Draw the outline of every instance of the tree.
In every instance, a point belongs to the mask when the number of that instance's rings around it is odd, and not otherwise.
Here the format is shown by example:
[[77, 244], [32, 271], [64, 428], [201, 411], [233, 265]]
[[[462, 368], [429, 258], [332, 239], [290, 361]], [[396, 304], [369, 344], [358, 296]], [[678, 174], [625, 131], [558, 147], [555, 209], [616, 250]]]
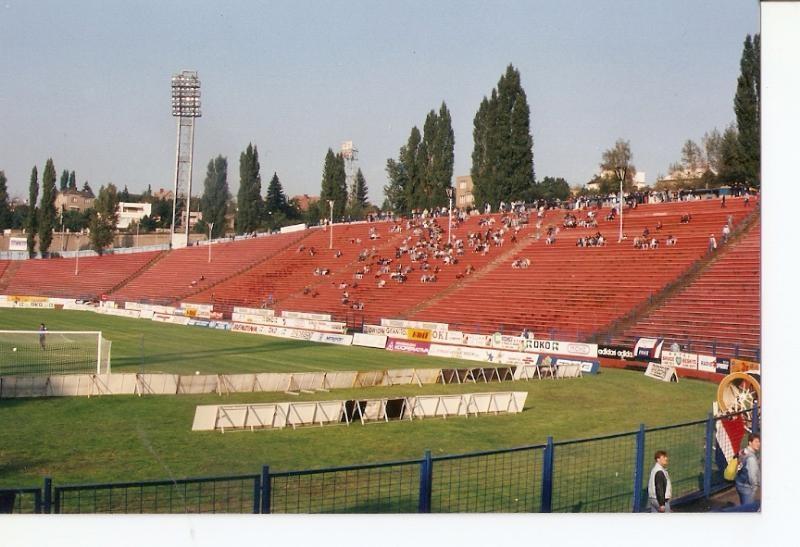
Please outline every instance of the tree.
[[11, 227], [12, 219], [12, 214], [10, 208], [7, 186], [7, 178], [4, 171], [0, 170], [0, 230], [4, 230]]
[[533, 157], [533, 141], [530, 131], [530, 112], [525, 92], [522, 87], [519, 71], [509, 64], [504, 75], [499, 80], [489, 99], [484, 97], [474, 119], [472, 166], [471, 172], [476, 206], [481, 207], [487, 202], [495, 204], [499, 202], [531, 198], [535, 177]]
[[564, 201], [570, 198], [571, 193], [570, 186], [564, 178], [544, 177], [541, 182], [536, 185], [540, 197], [547, 200], [560, 200]]
[[738, 139], [741, 182], [757, 187], [760, 183], [760, 54], [760, 37], [757, 33], [753, 38], [748, 33], [744, 45], [740, 65], [740, 75], [737, 81], [737, 88], [734, 100], [734, 109], [738, 132]]
[[241, 234], [255, 231], [258, 227], [260, 222], [262, 208], [260, 167], [257, 148], [250, 143], [247, 148], [240, 156], [240, 185], [237, 197], [237, 210], [235, 222], [237, 233]]
[[39, 239], [39, 245], [40, 253], [44, 256], [48, 253], [52, 238], [53, 231], [56, 224], [56, 212], [55, 208], [56, 186], [56, 171], [52, 159], [48, 159], [42, 176], [42, 191], [37, 224]]
[[718, 182], [725, 184], [740, 182], [745, 179], [744, 164], [741, 158], [741, 149], [739, 136], [735, 125], [732, 124], [727, 127], [722, 136], [720, 144], [720, 161], [718, 175]]
[[320, 198], [320, 212], [325, 212], [320, 216], [324, 218], [329, 218], [331, 214], [328, 201], [334, 200], [333, 213], [334, 220], [343, 218], [347, 203], [347, 195], [346, 174], [344, 164], [344, 157], [340, 154], [336, 154], [329, 148], [325, 158], [322, 178]]
[[702, 142], [705, 150], [706, 160], [710, 169], [715, 173], [719, 173], [721, 166], [722, 136], [715, 127], [711, 132], [706, 132], [703, 137]]
[[35, 165], [31, 172], [29, 187], [28, 212], [25, 227], [27, 238], [27, 246], [29, 257], [33, 258], [35, 255], [37, 210], [36, 205], [38, 198], [39, 187], [38, 180], [38, 171]]
[[281, 213], [285, 215], [288, 213], [288, 202], [283, 190], [280, 180], [276, 172], [274, 172], [273, 176], [268, 185], [265, 202], [265, 210], [274, 214]]
[[[602, 155], [602, 161], [600, 165], [602, 172], [601, 192], [606, 193], [618, 191], [620, 181], [618, 177], [618, 170], [626, 172], [623, 183], [623, 191], [631, 191], [633, 188], [633, 180], [636, 173], [636, 169], [632, 162], [632, 153], [630, 147], [630, 142], [622, 139], [618, 139], [613, 147], [604, 151]], [[612, 186], [605, 186], [609, 182], [613, 182]]]
[[684, 169], [692, 172], [705, 166], [706, 162], [701, 148], [692, 140], [688, 139], [684, 144], [682, 148], [682, 165]]
[[68, 184], [68, 188], [73, 190], [77, 190], [76, 181], [76, 177], [74, 169], [70, 174], [69, 177]]
[[120, 202], [124, 202], [124, 203], [132, 201], [131, 200], [131, 196], [128, 190], [127, 185], [125, 185], [122, 192], [119, 193], [118, 197]]
[[139, 227], [141, 233], [149, 233], [154, 231], [157, 227], [157, 223], [153, 217], [146, 215], [139, 221]]
[[350, 215], [353, 219], [360, 220], [364, 218], [365, 212], [369, 205], [367, 197], [367, 186], [365, 178], [360, 168], [357, 171], [353, 185], [350, 191], [349, 206]]
[[225, 216], [230, 195], [227, 180], [227, 159], [220, 155], [208, 162], [207, 173], [204, 182], [204, 190], [200, 205], [204, 221], [208, 223], [213, 223], [211, 238], [217, 238], [225, 233]]
[[61, 192], [65, 191], [68, 187], [69, 183], [69, 171], [67, 170], [63, 170], [60, 178], [60, 182], [59, 191]]
[[83, 187], [82, 186], [82, 191], [94, 197], [94, 193], [88, 182], [89, 181], [85, 181]]
[[429, 209], [435, 207], [440, 207], [447, 204], [446, 188], [450, 187], [453, 172], [454, 154], [454, 136], [450, 114], [444, 101], [438, 113], [432, 109], [428, 114], [423, 129], [423, 136], [417, 152], [418, 175], [419, 179], [409, 200], [415, 208]]
[[64, 229], [74, 233], [76, 232], [80, 232], [89, 227], [91, 217], [93, 213], [93, 209], [88, 209], [82, 212], [81, 211], [69, 210], [63, 211], [63, 218], [62, 218]]
[[113, 243], [114, 237], [114, 232], [118, 221], [117, 208], [119, 201], [117, 190], [114, 184], [110, 183], [106, 186], [101, 186], [95, 204], [95, 208], [90, 221], [90, 240], [93, 248], [98, 254], [102, 254], [103, 250], [108, 246]]
[[[389, 158], [387, 162], [386, 168], [388, 184], [384, 186], [384, 193], [386, 197], [384, 204], [384, 210], [391, 210], [397, 213], [404, 214], [410, 209], [407, 205], [406, 201], [405, 188], [407, 184], [408, 176], [405, 167], [402, 162]], [[404, 146], [401, 150], [401, 155], [403, 150]]]

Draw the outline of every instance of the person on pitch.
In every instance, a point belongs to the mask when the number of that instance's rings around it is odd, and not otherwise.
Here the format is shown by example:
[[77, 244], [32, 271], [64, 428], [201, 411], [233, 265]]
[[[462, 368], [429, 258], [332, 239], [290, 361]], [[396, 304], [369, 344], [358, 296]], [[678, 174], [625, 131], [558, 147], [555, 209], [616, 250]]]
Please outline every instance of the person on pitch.
[[42, 350], [46, 349], [46, 335], [47, 329], [44, 323], [41, 323], [39, 329], [39, 340], [40, 346]]

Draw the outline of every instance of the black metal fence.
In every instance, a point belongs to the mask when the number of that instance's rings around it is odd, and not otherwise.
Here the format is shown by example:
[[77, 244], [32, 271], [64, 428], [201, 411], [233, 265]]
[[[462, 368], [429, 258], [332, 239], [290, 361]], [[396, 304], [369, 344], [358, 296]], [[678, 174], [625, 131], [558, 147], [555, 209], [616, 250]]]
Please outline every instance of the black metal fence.
[[[647, 506], [647, 474], [655, 450], [667, 450], [670, 455], [669, 471], [672, 483], [673, 503], [707, 496], [731, 483], [725, 483], [716, 456], [716, 421], [727, 418], [709, 416], [705, 419], [681, 424], [658, 427], [587, 439], [557, 442], [550, 438], [543, 444], [465, 454], [432, 457], [428, 450], [421, 459], [311, 470], [272, 472], [264, 465], [261, 474], [233, 476], [104, 484], [53, 486], [48, 477], [43, 488], [0, 489], [0, 512], [27, 513], [394, 513], [640, 512]], [[759, 429], [758, 406], [747, 415], [755, 432]]]

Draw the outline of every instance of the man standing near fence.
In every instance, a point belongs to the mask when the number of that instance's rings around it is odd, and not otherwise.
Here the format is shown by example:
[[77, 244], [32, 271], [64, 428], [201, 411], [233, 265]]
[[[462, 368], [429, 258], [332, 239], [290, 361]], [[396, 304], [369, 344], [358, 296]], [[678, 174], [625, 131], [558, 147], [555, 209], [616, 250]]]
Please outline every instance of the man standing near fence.
[[666, 451], [660, 450], [655, 452], [655, 463], [650, 473], [648, 484], [648, 502], [650, 512], [669, 513], [671, 511], [669, 502], [672, 496], [671, 487], [671, 481], [667, 469], [669, 458]]
[[40, 346], [42, 350], [46, 349], [46, 335], [47, 329], [44, 323], [41, 323], [39, 329], [39, 340]]
[[748, 441], [748, 445], [739, 455], [739, 459], [741, 466], [738, 471], [735, 480], [736, 489], [742, 505], [750, 504], [756, 501], [756, 496], [760, 483], [760, 466], [758, 458], [758, 454], [761, 446], [759, 434], [750, 434]]

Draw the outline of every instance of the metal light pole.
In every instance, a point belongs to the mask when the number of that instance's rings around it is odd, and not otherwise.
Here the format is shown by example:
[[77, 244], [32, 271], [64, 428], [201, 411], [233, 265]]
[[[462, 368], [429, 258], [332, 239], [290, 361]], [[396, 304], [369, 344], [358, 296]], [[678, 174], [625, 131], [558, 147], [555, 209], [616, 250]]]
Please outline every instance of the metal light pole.
[[626, 176], [627, 172], [627, 165], [615, 167], [615, 173], [619, 180], [620, 184], [619, 214], [619, 242], [621, 242], [623, 238], [623, 211], [624, 205], [623, 182]]
[[333, 235], [333, 210], [334, 200], [328, 200], [328, 201], [330, 208], [330, 238], [329, 249], [332, 249]]
[[[200, 82], [196, 71], [185, 70], [172, 77], [172, 115], [177, 118], [176, 166], [175, 173], [171, 235], [171, 241], [173, 248], [187, 246], [189, 241], [190, 208], [195, 117], [201, 117], [200, 102]], [[182, 231], [179, 227], [180, 220], [177, 216], [178, 200], [185, 196], [185, 224]]]
[[208, 247], [208, 263], [211, 263], [211, 236], [214, 224], [212, 221], [209, 225]]
[[449, 203], [449, 210], [448, 233], [448, 245], [452, 244], [451, 243], [451, 239], [452, 217], [452, 211], [453, 191], [453, 187], [449, 185], [446, 189], [447, 194]]
[[135, 245], [138, 249], [139, 245], [139, 236], [140, 220], [136, 222], [136, 234]]

